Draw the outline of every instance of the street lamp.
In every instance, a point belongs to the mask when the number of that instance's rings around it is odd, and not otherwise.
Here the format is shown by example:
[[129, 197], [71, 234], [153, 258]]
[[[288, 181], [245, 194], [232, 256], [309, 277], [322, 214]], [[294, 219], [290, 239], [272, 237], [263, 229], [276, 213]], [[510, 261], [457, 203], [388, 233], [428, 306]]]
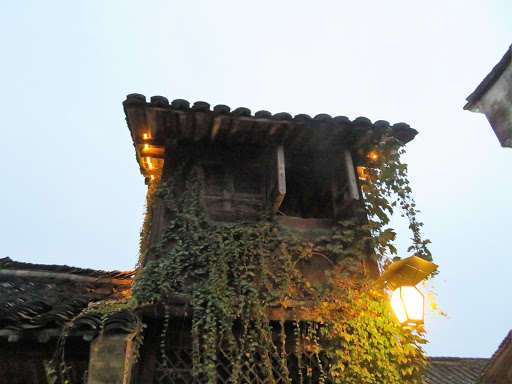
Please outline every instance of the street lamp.
[[377, 280], [376, 283], [394, 289], [391, 299], [391, 305], [394, 312], [402, 326], [413, 328], [424, 323], [424, 296], [416, 287], [417, 284], [437, 269], [437, 265], [416, 256], [412, 256], [408, 258], [394, 262], [385, 270]]
[[401, 286], [394, 291], [390, 299], [391, 306], [394, 312], [402, 326], [414, 327], [424, 323], [424, 296], [415, 286]]

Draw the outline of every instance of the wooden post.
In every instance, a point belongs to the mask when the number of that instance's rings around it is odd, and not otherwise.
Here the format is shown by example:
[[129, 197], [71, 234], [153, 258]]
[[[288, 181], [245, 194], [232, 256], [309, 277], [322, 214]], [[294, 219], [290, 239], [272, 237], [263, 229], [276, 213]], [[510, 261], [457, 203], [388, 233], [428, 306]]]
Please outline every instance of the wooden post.
[[349, 198], [352, 200], [360, 200], [360, 195], [357, 181], [353, 162], [351, 154], [349, 150], [344, 150], [344, 155], [348, 185]]
[[272, 199], [272, 213], [275, 214], [278, 212], [282, 202], [286, 193], [286, 187], [285, 166], [284, 147], [281, 145], [276, 148], [275, 159], [276, 160], [275, 165], [277, 173], [276, 185], [271, 197]]
[[88, 384], [124, 384], [130, 382], [131, 363], [133, 351], [131, 345], [134, 334], [103, 334], [91, 342], [90, 357], [88, 375]]

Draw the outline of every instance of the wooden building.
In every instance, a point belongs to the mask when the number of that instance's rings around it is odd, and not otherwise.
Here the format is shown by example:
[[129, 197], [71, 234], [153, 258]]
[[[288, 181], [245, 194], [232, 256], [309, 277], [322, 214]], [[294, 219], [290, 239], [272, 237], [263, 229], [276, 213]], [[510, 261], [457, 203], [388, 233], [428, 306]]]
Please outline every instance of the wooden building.
[[[368, 164], [368, 154], [384, 134], [389, 134], [406, 144], [418, 133], [403, 122], [391, 126], [387, 121], [372, 122], [366, 118], [360, 117], [352, 121], [343, 116], [332, 117], [324, 113], [313, 117], [303, 114], [293, 117], [287, 113], [272, 114], [266, 110], [253, 113], [247, 108], [231, 109], [224, 105], [211, 106], [203, 101], [191, 104], [183, 99], [170, 102], [164, 97], [156, 96], [147, 101], [143, 95], [131, 94], [123, 103], [139, 166], [147, 184], [162, 187], [161, 180], [168, 181], [187, 161], [199, 166], [204, 185], [207, 215], [215, 222], [228, 223], [241, 220], [249, 222], [258, 220], [262, 211], [270, 212], [270, 219], [286, 226], [302, 237], [313, 240], [331, 233], [331, 229], [338, 221], [356, 216], [363, 203], [357, 168]], [[177, 297], [174, 303], [167, 303], [172, 309], [171, 325], [164, 356], [158, 349], [161, 340], [158, 332], [147, 332], [141, 353], [144, 357], [135, 371], [134, 380], [161, 384], [193, 382], [190, 324], [183, 320], [187, 318], [187, 301]], [[153, 259], [152, 247], [157, 245], [167, 224], [173, 219], [173, 214], [166, 206], [163, 198], [156, 196], [152, 204], [150, 234], [143, 250], [145, 265]], [[301, 265], [303, 276], [313, 283], [327, 284], [327, 271], [333, 266], [331, 261], [313, 255], [311, 259]], [[298, 382], [299, 373], [307, 366], [314, 372], [312, 382], [316, 382], [320, 369], [317, 356], [289, 353], [287, 363], [294, 382]], [[230, 381], [230, 360], [221, 354], [216, 361], [219, 384]], [[144, 323], [151, 324], [148, 329], [162, 329], [162, 316], [154, 315], [159, 311], [153, 308], [144, 312]], [[279, 307], [268, 313], [269, 319], [274, 320], [288, 316]], [[248, 382], [265, 382], [265, 375], [254, 371]], [[367, 259], [370, 273], [375, 277], [379, 274], [377, 263]], [[180, 186], [185, 180], [174, 180]], [[277, 381], [289, 382], [283, 377]], [[183, 185], [180, 193], [186, 193]]]
[[[262, 211], [270, 212], [269, 220], [277, 221], [306, 239], [313, 239], [329, 234], [335, 222], [358, 215], [362, 197], [356, 168], [368, 162], [367, 154], [383, 134], [390, 134], [405, 144], [414, 138], [417, 132], [404, 122], [392, 125], [385, 121], [372, 122], [363, 116], [351, 121], [346, 117], [321, 114], [314, 117], [262, 111], [252, 114], [248, 108], [231, 109], [224, 105], [211, 106], [204, 102], [189, 103], [184, 100], [169, 101], [161, 96], [151, 97], [149, 102], [141, 94], [130, 94], [123, 104], [139, 167], [147, 185], [159, 185], [190, 159], [201, 168], [207, 214], [215, 222], [230, 223], [240, 220], [257, 221]], [[192, 359], [190, 345], [190, 316], [187, 298], [177, 296], [166, 306], [173, 310], [170, 319], [158, 305], [148, 305], [131, 311], [121, 310], [107, 316], [97, 312], [83, 312], [93, 302], [118, 299], [131, 287], [133, 273], [84, 270], [62, 266], [44, 266], [16, 263], [4, 258], [0, 264], [0, 383], [47, 383], [45, 368], [57, 352], [65, 355], [66, 369], [57, 372], [57, 382], [64, 383], [68, 374], [76, 383], [195, 383], [190, 374]], [[150, 207], [149, 235], [142, 245], [143, 267], [152, 260], [152, 247], [158, 243], [173, 214], [167, 209], [163, 198], [156, 196]], [[314, 257], [301, 267], [303, 275], [313, 282], [326, 283], [326, 272], [333, 265], [324, 259]], [[287, 363], [294, 383], [306, 362], [318, 379], [319, 357], [305, 354], [299, 358], [290, 352]], [[230, 382], [230, 362], [220, 356], [215, 366], [219, 383]], [[140, 319], [145, 323], [144, 341], [137, 364], [131, 365], [137, 334], [141, 332]], [[255, 369], [251, 371], [251, 382], [258, 383], [266, 381]], [[169, 323], [165, 346], [160, 337], [164, 321]], [[368, 260], [370, 274], [378, 276], [377, 264]], [[279, 307], [268, 316], [278, 319], [284, 316]], [[67, 336], [64, 348], [59, 347], [63, 328]], [[74, 325], [69, 329], [64, 328], [70, 321]], [[175, 374], [169, 375], [169, 366]]]

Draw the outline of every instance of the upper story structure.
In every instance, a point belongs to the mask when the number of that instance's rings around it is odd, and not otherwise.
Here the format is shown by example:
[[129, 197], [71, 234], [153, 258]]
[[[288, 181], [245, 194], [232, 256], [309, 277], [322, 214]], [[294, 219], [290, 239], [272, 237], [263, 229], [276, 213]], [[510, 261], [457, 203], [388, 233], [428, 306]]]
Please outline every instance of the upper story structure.
[[[149, 101], [141, 94], [129, 94], [123, 104], [141, 172], [145, 176], [146, 184], [157, 183], [162, 178], [166, 180], [189, 159], [202, 168], [208, 214], [213, 221], [228, 222], [239, 219], [256, 220], [262, 210], [268, 210], [280, 220], [296, 225], [317, 226], [330, 226], [330, 222], [354, 215], [354, 206], [362, 198], [356, 167], [366, 165], [372, 160], [368, 156], [375, 144], [384, 133], [390, 133], [405, 144], [413, 139], [418, 132], [405, 123], [390, 125], [386, 120], [373, 122], [361, 116], [352, 121], [344, 116], [332, 117], [323, 113], [312, 118], [302, 113], [293, 117], [287, 113], [272, 114], [266, 110], [253, 113], [247, 108], [230, 109], [226, 104], [212, 107], [203, 101], [191, 104], [183, 99], [170, 102], [163, 96], [153, 96]], [[165, 212], [156, 203], [153, 219], [150, 246], [159, 239], [159, 230], [165, 221]]]

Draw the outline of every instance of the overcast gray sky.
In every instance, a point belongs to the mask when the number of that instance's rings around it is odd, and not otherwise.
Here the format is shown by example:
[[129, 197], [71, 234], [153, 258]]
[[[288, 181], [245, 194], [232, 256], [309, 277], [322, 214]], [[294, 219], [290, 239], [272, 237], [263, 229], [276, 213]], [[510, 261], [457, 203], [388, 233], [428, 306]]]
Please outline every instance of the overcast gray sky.
[[[451, 318], [427, 317], [428, 353], [434, 356], [489, 357], [512, 326], [511, 276], [512, 150], [501, 148], [484, 116], [462, 110], [465, 100], [512, 44], [512, 1], [316, 1], [208, 1], [107, 1], [80, 2], [62, 1], [4, 1], [0, 15], [0, 128], [2, 133], [0, 208], [0, 256], [28, 262], [65, 264], [102, 269], [132, 269], [136, 262], [146, 189], [139, 173], [121, 102], [132, 92], [198, 101], [274, 112], [341, 115], [408, 123], [421, 133], [407, 148], [410, 177], [425, 226], [424, 235], [432, 240], [431, 251], [442, 272], [433, 283], [441, 306]], [[404, 257], [409, 235], [398, 218], [393, 223], [403, 232], [399, 243]]]

